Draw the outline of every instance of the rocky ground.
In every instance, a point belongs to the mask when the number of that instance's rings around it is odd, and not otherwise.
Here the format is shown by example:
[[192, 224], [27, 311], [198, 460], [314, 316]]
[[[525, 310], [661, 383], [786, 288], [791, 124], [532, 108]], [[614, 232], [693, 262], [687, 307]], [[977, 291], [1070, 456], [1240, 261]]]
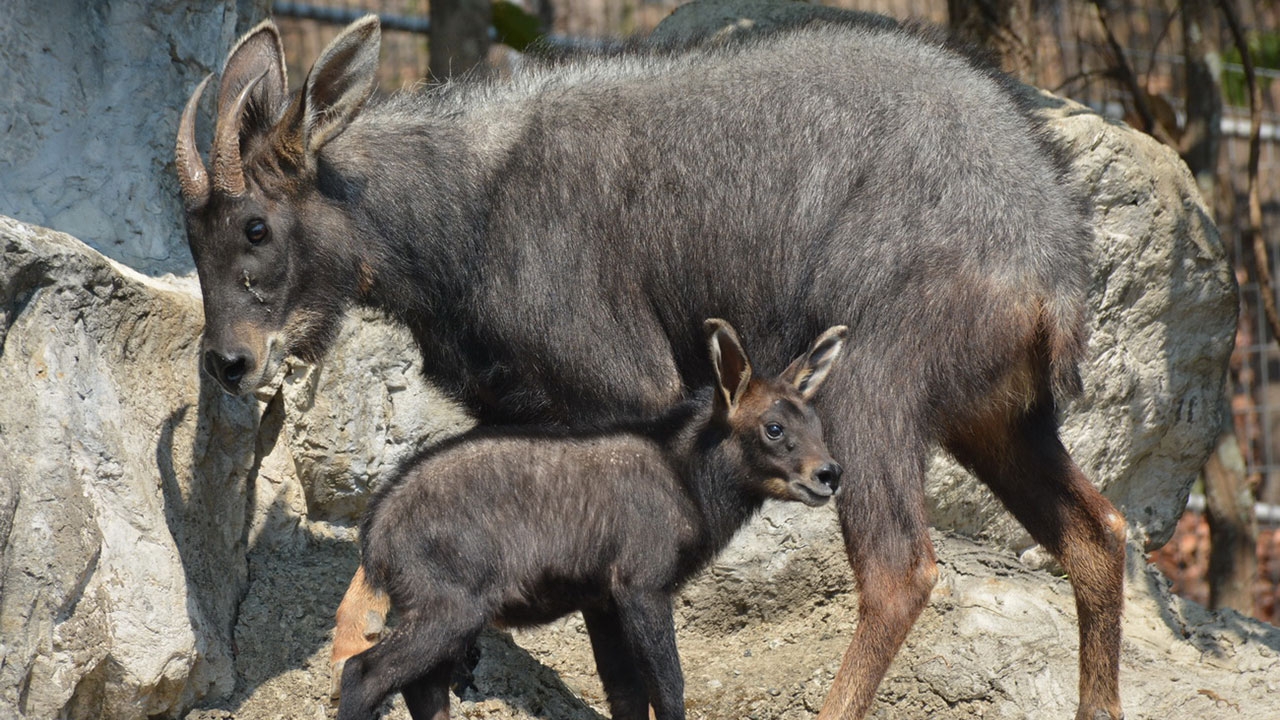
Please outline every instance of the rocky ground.
[[[931, 602], [883, 684], [873, 717], [882, 719], [1070, 717], [1074, 713], [1076, 638], [1070, 586], [1046, 570], [1030, 570], [1014, 556], [955, 536], [936, 535], [943, 574]], [[816, 715], [852, 630], [856, 608], [849, 577], [840, 569], [835, 542], [804, 548], [783, 573], [813, 573], [809, 592], [787, 589], [796, 582], [726, 582], [723, 568], [714, 568], [685, 591], [677, 611], [690, 717], [798, 720]], [[358, 559], [348, 529], [316, 523], [301, 529], [292, 545], [257, 548], [252, 555], [250, 591], [241, 606], [235, 634], [237, 689], [229, 701], [191, 711], [186, 720], [264, 720], [285, 717], [323, 720], [336, 714], [330, 703], [328, 661], [331, 617]], [[1231, 612], [1215, 614], [1170, 595], [1160, 573], [1132, 561], [1122, 663], [1126, 711], [1128, 718], [1280, 718], [1280, 632]], [[576, 615], [548, 627], [511, 634], [492, 630], [483, 636], [473, 684], [454, 697], [454, 718], [597, 720], [608, 716], [581, 620]], [[397, 700], [385, 717], [402, 720], [409, 717]]]

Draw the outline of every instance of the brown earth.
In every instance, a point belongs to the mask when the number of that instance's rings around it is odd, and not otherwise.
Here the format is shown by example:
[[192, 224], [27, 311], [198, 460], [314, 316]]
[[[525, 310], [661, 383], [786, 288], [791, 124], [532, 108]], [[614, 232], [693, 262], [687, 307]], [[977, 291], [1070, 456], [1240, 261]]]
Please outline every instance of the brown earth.
[[[1150, 556], [1151, 561], [1171, 580], [1173, 593], [1203, 605], [1208, 605], [1209, 595], [1207, 575], [1210, 544], [1208, 524], [1201, 513], [1188, 512], [1180, 519], [1173, 538], [1164, 546]], [[1254, 582], [1254, 604], [1253, 617], [1274, 624], [1280, 624], [1280, 527], [1260, 530], [1257, 547], [1258, 575]]]

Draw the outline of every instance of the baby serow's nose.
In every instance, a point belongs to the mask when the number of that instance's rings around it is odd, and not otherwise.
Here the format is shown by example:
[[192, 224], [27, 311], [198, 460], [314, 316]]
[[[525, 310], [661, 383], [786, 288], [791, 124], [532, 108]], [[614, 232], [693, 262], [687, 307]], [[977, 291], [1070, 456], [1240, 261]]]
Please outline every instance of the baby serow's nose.
[[820, 483], [830, 488], [833, 492], [838, 489], [842, 472], [842, 468], [834, 462], [830, 462], [823, 465], [814, 472], [814, 479]]

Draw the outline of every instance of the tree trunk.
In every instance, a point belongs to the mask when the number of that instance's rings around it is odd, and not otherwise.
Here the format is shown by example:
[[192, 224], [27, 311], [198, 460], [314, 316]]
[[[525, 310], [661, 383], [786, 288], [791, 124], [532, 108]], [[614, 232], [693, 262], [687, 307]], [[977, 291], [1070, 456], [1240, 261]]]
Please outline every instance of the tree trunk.
[[949, 26], [961, 39], [991, 51], [998, 56], [1002, 69], [1026, 82], [1034, 83], [1039, 70], [1035, 42], [1036, 34], [1031, 0], [947, 0]]
[[1246, 476], [1244, 460], [1234, 431], [1227, 431], [1221, 436], [1217, 448], [1203, 469], [1206, 492], [1206, 517], [1210, 530], [1210, 553], [1208, 573], [1209, 603], [1212, 609], [1231, 608], [1250, 616], [1253, 611], [1253, 585], [1258, 573], [1256, 552], [1257, 534], [1253, 493]]
[[[1179, 151], [1195, 177], [1207, 202], [1212, 204], [1217, 196], [1215, 188], [1218, 167], [1223, 107], [1220, 80], [1222, 62], [1217, 40], [1220, 34], [1217, 19], [1217, 8], [1212, 0], [1184, 0], [1181, 14], [1185, 62], [1185, 96], [1186, 120]], [[1218, 217], [1228, 217], [1219, 212]]]
[[491, 4], [489, 0], [432, 0], [430, 7], [431, 32], [430, 45], [430, 69], [433, 76], [440, 79], [463, 74], [486, 63], [490, 44], [489, 29], [492, 22]]
[[[1229, 419], [1217, 447], [1206, 464], [1203, 474], [1206, 499], [1206, 517], [1210, 530], [1210, 553], [1208, 575], [1210, 608], [1230, 607], [1247, 615], [1254, 613], [1253, 586], [1258, 573], [1256, 552], [1257, 536], [1253, 489], [1248, 479], [1238, 437]], [[1219, 7], [1217, 0], [1183, 0], [1181, 17], [1184, 47], [1186, 120], [1177, 149], [1194, 175], [1207, 204], [1221, 204], [1224, 194], [1217, 189], [1231, 187], [1231, 177], [1219, 177], [1222, 112]], [[1216, 214], [1218, 219], [1233, 218], [1234, 207], [1217, 207]]]

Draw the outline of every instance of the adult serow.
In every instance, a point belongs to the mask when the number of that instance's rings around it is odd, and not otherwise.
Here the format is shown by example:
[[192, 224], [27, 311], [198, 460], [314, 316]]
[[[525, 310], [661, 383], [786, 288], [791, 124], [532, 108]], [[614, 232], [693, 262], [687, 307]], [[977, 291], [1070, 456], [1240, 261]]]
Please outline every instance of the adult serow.
[[[194, 121], [203, 84], [188, 103], [178, 130], [177, 165], [205, 308], [203, 366], [232, 394], [267, 384], [289, 354], [316, 361], [330, 345], [348, 306], [381, 308], [413, 332], [429, 379], [471, 409], [481, 422], [601, 426], [619, 418], [655, 415], [711, 381], [697, 318], [724, 317], [753, 341], [756, 362], [780, 367], [825, 326], [848, 325], [851, 344], [817, 408], [849, 477], [837, 500], [844, 542], [860, 590], [859, 623], [819, 718], [862, 718], [884, 673], [925, 603], [938, 576], [922, 497], [926, 458], [939, 444], [975, 473], [1067, 571], [1075, 591], [1081, 646], [1078, 719], [1121, 718], [1118, 682], [1125, 525], [1122, 515], [1084, 477], [1059, 440], [1055, 409], [1079, 389], [1090, 234], [1082, 201], [1067, 188], [1064, 165], [1007, 77], [924, 36], [889, 24], [811, 24], [709, 47], [644, 49], [551, 62], [508, 81], [462, 81], [373, 102], [380, 26], [370, 17], [351, 25], [324, 50], [297, 94], [288, 95], [279, 33], [267, 22], [234, 47], [222, 71], [209, 174], [196, 151]], [[335, 660], [361, 649], [344, 630], [335, 643]], [[348, 598], [372, 597], [358, 575]]]
[[648, 718], [651, 705], [658, 720], [684, 719], [683, 686], [671, 602], [673, 593], [712, 559], [769, 498], [823, 505], [837, 489], [841, 470], [824, 445], [821, 422], [809, 402], [827, 376], [845, 341], [846, 327], [829, 328], [777, 378], [758, 378], [735, 331], [727, 322], [712, 319], [705, 324], [715, 387], [655, 418], [598, 431], [547, 431], [520, 427], [474, 432], [424, 452], [374, 496], [362, 526], [362, 564], [371, 587], [386, 592], [402, 620], [384, 640], [346, 662], [338, 720], [370, 719], [387, 693], [401, 689], [414, 719], [447, 717], [451, 671], [487, 622], [516, 626], [542, 624], [579, 610], [588, 618], [592, 648], [614, 718]]

